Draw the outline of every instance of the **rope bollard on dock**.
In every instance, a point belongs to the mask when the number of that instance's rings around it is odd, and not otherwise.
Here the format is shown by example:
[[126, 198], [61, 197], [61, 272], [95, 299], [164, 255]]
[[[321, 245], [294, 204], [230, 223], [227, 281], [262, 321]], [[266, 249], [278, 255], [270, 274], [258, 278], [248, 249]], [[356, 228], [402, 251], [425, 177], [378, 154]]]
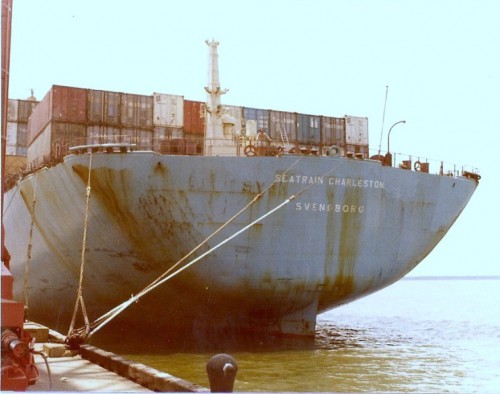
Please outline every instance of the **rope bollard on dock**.
[[208, 361], [206, 368], [209, 379], [210, 387], [211, 392], [233, 392], [234, 383], [238, 369], [238, 365], [236, 361], [232, 356], [225, 354], [217, 354]]

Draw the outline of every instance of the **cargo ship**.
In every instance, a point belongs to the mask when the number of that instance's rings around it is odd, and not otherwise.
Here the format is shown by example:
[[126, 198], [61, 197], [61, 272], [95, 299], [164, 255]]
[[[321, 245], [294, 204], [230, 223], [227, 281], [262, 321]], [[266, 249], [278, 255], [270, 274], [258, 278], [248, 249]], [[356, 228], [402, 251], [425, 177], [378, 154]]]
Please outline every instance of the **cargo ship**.
[[317, 315], [386, 287], [406, 275], [434, 249], [460, 215], [480, 182], [477, 169], [446, 171], [441, 163], [434, 174], [428, 161], [409, 158], [398, 163], [390, 152], [369, 154], [367, 118], [354, 116], [332, 117], [222, 105], [218, 66], [217, 42], [211, 40], [209, 46], [209, 79], [206, 103], [186, 100], [182, 97], [160, 93], [144, 96], [55, 85], [33, 109], [27, 122], [26, 167], [23, 172], [6, 179], [4, 219], [7, 247], [12, 256], [11, 269], [16, 278], [14, 295], [29, 306], [29, 317], [60, 331], [67, 330], [74, 314], [76, 297], [83, 296], [87, 317], [92, 321], [138, 293], [176, 264], [193, 264], [128, 307], [113, 323], [124, 330], [201, 335], [205, 332], [242, 334], [253, 333], [314, 338]]

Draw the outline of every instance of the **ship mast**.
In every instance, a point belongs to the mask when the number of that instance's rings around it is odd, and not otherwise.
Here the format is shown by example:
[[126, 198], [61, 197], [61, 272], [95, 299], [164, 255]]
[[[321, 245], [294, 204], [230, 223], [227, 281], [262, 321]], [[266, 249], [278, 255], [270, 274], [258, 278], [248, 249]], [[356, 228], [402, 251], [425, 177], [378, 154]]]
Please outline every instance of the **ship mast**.
[[223, 117], [221, 101], [221, 95], [227, 93], [227, 89], [221, 90], [219, 78], [218, 55], [217, 48], [220, 43], [212, 39], [212, 41], [205, 41], [209, 48], [209, 55], [208, 86], [204, 87], [207, 93], [206, 114], [205, 147], [205, 152], [210, 155], [214, 153], [212, 149], [215, 146], [220, 146], [222, 143], [224, 138], [223, 127]]

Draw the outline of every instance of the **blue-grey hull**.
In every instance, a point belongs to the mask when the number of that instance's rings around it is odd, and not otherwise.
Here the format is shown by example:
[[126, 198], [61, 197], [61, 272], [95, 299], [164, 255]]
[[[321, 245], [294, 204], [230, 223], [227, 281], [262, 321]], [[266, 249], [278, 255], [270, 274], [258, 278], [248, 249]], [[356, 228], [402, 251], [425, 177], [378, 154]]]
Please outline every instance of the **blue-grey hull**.
[[[239, 157], [169, 156], [146, 152], [103, 153], [87, 154], [67, 156], [64, 162], [26, 177], [5, 195], [6, 244], [12, 256], [11, 269], [15, 278], [15, 297], [28, 303], [31, 318], [63, 331], [68, 329], [75, 303], [84, 246], [83, 297], [91, 321], [136, 294], [220, 228], [226, 225], [185, 261], [192, 260], [289, 199], [286, 204], [150, 293], [123, 313], [119, 321], [138, 327], [202, 330], [208, 328], [250, 329], [286, 334], [313, 335], [316, 314], [374, 292], [398, 280], [414, 268], [440, 241], [465, 207], [477, 185], [476, 181], [463, 177], [441, 176], [383, 166], [377, 161], [317, 156]], [[86, 210], [86, 191], [90, 167], [90, 200]]]

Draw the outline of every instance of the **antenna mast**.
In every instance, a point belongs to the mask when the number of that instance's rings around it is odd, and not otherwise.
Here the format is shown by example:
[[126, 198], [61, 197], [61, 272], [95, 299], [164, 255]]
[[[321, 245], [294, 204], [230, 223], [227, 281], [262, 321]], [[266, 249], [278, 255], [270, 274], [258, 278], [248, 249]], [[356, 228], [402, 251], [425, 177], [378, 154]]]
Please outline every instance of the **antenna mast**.
[[381, 146], [383, 135], [383, 131], [385, 119], [386, 108], [388, 93], [388, 86], [386, 86], [386, 92], [384, 105], [382, 123], [380, 137], [379, 147], [378, 154], [379, 156], [381, 153]]

